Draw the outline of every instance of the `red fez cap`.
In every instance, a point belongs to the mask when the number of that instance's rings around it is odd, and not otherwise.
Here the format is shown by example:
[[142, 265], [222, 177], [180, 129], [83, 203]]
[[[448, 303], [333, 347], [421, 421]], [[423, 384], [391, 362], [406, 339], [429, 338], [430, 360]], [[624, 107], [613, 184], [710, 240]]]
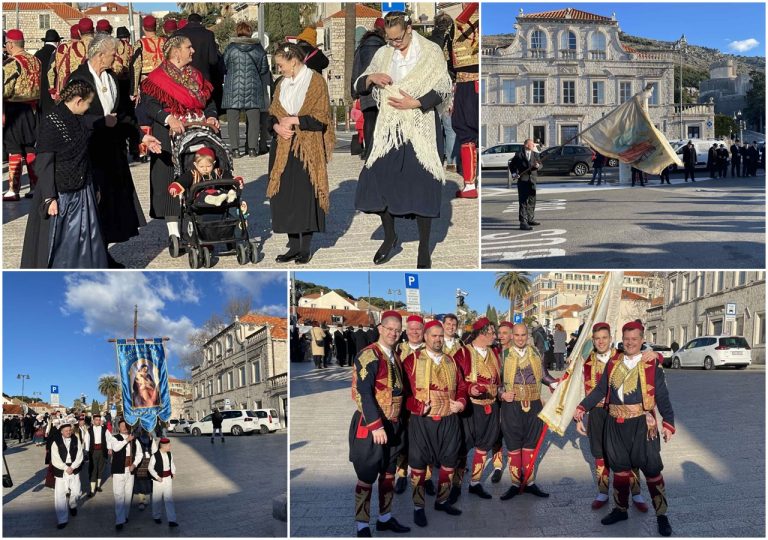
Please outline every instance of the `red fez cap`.
[[9, 41], [24, 41], [24, 36], [21, 30], [16, 29], [12, 29], [7, 31], [6, 35], [6, 39]]
[[70, 27], [70, 39], [79, 39], [80, 37], [80, 33], [79, 26], [80, 25], [76, 24]]
[[171, 442], [169, 438], [164, 437], [159, 440], [160, 444], [168, 444]]
[[393, 317], [398, 319], [398, 320], [402, 321], [402, 317], [401, 317], [400, 313], [394, 310], [383, 311], [381, 318], [381, 322], [382, 321], [387, 318]]
[[597, 331], [605, 329], [606, 330], [610, 333], [611, 329], [609, 324], [605, 322], [598, 322], [593, 325], [592, 330], [593, 335]]
[[94, 29], [93, 21], [88, 18], [83, 18], [78, 22], [78, 26], [81, 36], [82, 34], [93, 33]]
[[644, 332], [644, 327], [641, 322], [636, 321], [632, 321], [627, 323], [622, 327], [622, 333], [628, 331], [635, 330], [639, 330], [641, 333]]
[[213, 149], [207, 147], [203, 147], [196, 151], [196, 156], [205, 156], [215, 160], [217, 158]]
[[431, 328], [436, 326], [443, 327], [442, 323], [438, 320], [431, 320], [425, 324], [424, 330], [425, 332]]
[[186, 18], [183, 18], [178, 21], [178, 29], [182, 29], [183, 28], [187, 25], [188, 21]]
[[178, 28], [177, 21], [174, 19], [168, 19], [164, 21], [163, 25], [163, 29], [164, 33], [169, 34], [171, 34], [175, 32]]
[[96, 31], [108, 33], [111, 33], [113, 29], [110, 23], [107, 19], [101, 19], [97, 21], [96, 27]]
[[385, 27], [385, 22], [383, 18], [381, 17], [377, 17], [374, 23], [374, 28], [379, 28], [384, 29]]
[[157, 23], [156, 18], [151, 15], [147, 15], [142, 21], [142, 28], [154, 31], [156, 29]]
[[511, 329], [514, 327], [514, 323], [513, 323], [509, 321], [502, 321], [499, 323], [499, 327], [507, 327]]
[[490, 320], [486, 317], [482, 317], [476, 321], [473, 325], [473, 330], [478, 331], [487, 326], [491, 324]]
[[419, 315], [411, 315], [407, 317], [406, 322], [406, 323], [415, 322], [419, 323], [423, 325], [424, 323], [424, 318]]

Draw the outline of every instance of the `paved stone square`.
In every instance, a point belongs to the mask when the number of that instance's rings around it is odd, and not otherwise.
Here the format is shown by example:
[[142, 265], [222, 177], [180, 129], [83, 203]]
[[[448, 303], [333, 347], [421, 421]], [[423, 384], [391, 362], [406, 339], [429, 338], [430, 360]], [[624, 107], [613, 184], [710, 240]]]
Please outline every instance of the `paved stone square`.
[[[707, 372], [700, 370], [666, 371], [676, 418], [677, 433], [669, 444], [661, 443], [670, 519], [675, 536], [726, 537], [765, 537], [765, 372], [763, 366], [742, 371], [726, 370]], [[592, 511], [589, 506], [597, 490], [591, 474], [591, 456], [586, 438], [580, 437], [572, 426], [563, 437], [547, 434], [537, 469], [537, 484], [552, 495], [547, 500], [524, 495], [505, 502], [498, 499], [510, 484], [507, 470], [500, 484], [490, 483], [490, 465], [482, 481], [494, 499], [486, 501], [467, 494], [466, 487], [456, 506], [464, 512], [461, 516], [435, 515], [432, 497], [427, 497], [428, 528], [414, 527], [410, 487], [403, 495], [396, 495], [392, 514], [402, 523], [412, 527], [411, 536], [452, 537], [531, 537], [658, 536], [653, 510], [644, 515], [631, 508], [630, 519], [606, 528], [599, 521], [609, 510]], [[291, 396], [290, 527], [292, 536], [353, 536], [355, 531], [353, 491], [356, 479], [348, 454], [348, 426], [355, 407], [350, 394], [351, 368], [334, 367], [317, 371], [307, 362], [291, 364]], [[372, 524], [378, 514], [377, 492], [374, 488], [371, 508]], [[372, 530], [375, 536], [403, 536], [390, 533], [378, 533]], [[647, 489], [643, 482], [643, 493], [648, 501]]]
[[[313, 258], [306, 268], [373, 268], [372, 258], [384, 238], [379, 216], [360, 213], [353, 208], [357, 180], [364, 162], [349, 153], [350, 132], [337, 132], [339, 140], [329, 168], [330, 210], [326, 218], [326, 232], [313, 237]], [[442, 190], [441, 218], [434, 220], [432, 228], [432, 264], [434, 268], [478, 268], [479, 200], [454, 199], [455, 190], [464, 183], [458, 174], [449, 172]], [[168, 254], [166, 225], [163, 220], [149, 220], [149, 164], [135, 163], [130, 165], [135, 187], [148, 222], [139, 235], [124, 243], [112, 246], [110, 252], [114, 258], [131, 268], [170, 269], [189, 269], [187, 254], [175, 259]], [[300, 267], [294, 263], [282, 264], [275, 263], [275, 256], [286, 251], [287, 235], [272, 233], [269, 204], [266, 198], [268, 155], [235, 159], [235, 174], [243, 177], [246, 183], [244, 197], [248, 204], [250, 215], [248, 219], [250, 236], [262, 238], [264, 258], [258, 265], [250, 264], [242, 268], [294, 270]], [[31, 198], [14, 203], [3, 203], [3, 268], [19, 268], [27, 217], [31, 206]], [[418, 236], [415, 220], [397, 220], [396, 226], [402, 246], [401, 251], [380, 268], [393, 269], [416, 268]], [[234, 256], [223, 256], [215, 260], [214, 268], [240, 268]], [[26, 172], [22, 180], [22, 195], [27, 192]], [[7, 189], [7, 174], [4, 174], [4, 189]], [[228, 133], [225, 123], [221, 132]]]
[[[114, 503], [111, 478], [104, 483], [103, 491], [91, 499], [84, 497], [79, 504], [78, 516], [70, 517], [68, 527], [57, 531], [52, 489], [44, 487], [46, 467], [44, 463], [45, 448], [28, 443], [17, 446], [15, 442], [4, 454], [15, 486], [3, 489], [3, 537], [48, 537], [110, 537], [118, 535], [132, 537], [285, 537], [287, 533], [286, 523], [272, 518], [273, 499], [286, 492], [286, 432], [280, 431], [273, 434], [236, 437], [227, 436], [224, 445], [218, 440], [212, 445], [207, 437], [196, 438], [189, 435], [171, 435], [173, 453], [177, 471], [174, 481], [174, 498], [179, 528], [170, 529], [163, 515], [163, 525], [154, 524], [150, 506], [140, 512], [135, 495], [130, 514], [130, 520], [119, 534], [115, 529]], [[81, 478], [87, 478], [87, 466]]]

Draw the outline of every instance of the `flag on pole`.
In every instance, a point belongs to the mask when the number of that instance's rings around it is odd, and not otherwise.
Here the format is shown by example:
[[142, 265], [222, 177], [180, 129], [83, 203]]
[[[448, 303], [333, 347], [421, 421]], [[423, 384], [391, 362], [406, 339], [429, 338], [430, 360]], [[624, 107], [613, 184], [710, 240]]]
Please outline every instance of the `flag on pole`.
[[157, 420], [168, 421], [171, 416], [171, 406], [167, 367], [163, 342], [163, 338], [129, 340], [123, 339], [116, 340], [116, 348], [121, 380], [121, 386], [124, 418], [129, 425], [135, 425], [138, 421], [148, 431], [154, 430]]
[[590, 311], [569, 357], [569, 365], [560, 383], [538, 416], [548, 425], [551, 430], [563, 436], [571, 422], [578, 405], [584, 397], [583, 365], [593, 348], [591, 329], [596, 322], [607, 322], [615, 329], [619, 318], [619, 311], [623, 281], [623, 272], [606, 272]]
[[584, 142], [603, 155], [619, 160], [649, 174], [659, 174], [663, 169], [672, 164], [682, 167], [684, 166], [664, 135], [653, 125], [647, 110], [647, 103], [652, 91], [652, 87], [637, 94], [583, 132], [581, 136]]

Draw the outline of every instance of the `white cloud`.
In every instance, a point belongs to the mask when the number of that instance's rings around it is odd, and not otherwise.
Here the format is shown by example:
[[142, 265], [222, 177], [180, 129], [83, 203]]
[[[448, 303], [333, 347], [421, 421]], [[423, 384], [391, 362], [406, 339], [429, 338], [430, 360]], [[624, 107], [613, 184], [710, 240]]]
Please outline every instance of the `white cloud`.
[[728, 43], [727, 48], [732, 51], [742, 53], [749, 51], [753, 49], [759, 45], [759, 41], [753, 38], [749, 38], [744, 40], [735, 40]]
[[[234, 271], [222, 272], [221, 289], [229, 297], [233, 297], [239, 294], [246, 293], [251, 295], [256, 305], [266, 289], [277, 290], [281, 298], [285, 298], [287, 294], [286, 276], [284, 272], [256, 272]], [[286, 308], [283, 306], [283, 313]]]
[[169, 281], [137, 272], [111, 272], [109, 273], [84, 273], [70, 274], [66, 279], [66, 287], [62, 312], [68, 316], [79, 315], [83, 317], [83, 333], [99, 336], [120, 338], [132, 336], [134, 304], [139, 306], [139, 337], [160, 337], [167, 336], [173, 338], [166, 344], [170, 354], [180, 354], [186, 351], [189, 336], [196, 329], [192, 320], [185, 316], [174, 318], [165, 313], [167, 300], [176, 300], [185, 295], [175, 293]]
[[286, 305], [274, 305], [265, 305], [254, 307], [253, 310], [258, 313], [275, 316], [282, 317], [287, 317], [287, 310]]

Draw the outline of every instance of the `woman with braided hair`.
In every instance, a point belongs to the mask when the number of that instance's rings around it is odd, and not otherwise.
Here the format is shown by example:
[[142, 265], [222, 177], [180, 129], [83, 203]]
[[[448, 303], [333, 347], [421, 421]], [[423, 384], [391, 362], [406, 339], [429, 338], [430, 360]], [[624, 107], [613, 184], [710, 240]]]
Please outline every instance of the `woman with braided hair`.
[[171, 236], [180, 237], [179, 220], [181, 211], [179, 199], [169, 194], [168, 187], [174, 180], [174, 171], [171, 150], [171, 135], [183, 134], [186, 123], [203, 121], [218, 131], [219, 127], [215, 104], [211, 98], [213, 89], [211, 83], [204, 79], [202, 73], [191, 65], [194, 50], [191, 41], [185, 36], [174, 35], [163, 45], [164, 61], [141, 82], [141, 96], [137, 114], [151, 125], [151, 133], [160, 140], [162, 153], [152, 155], [150, 163], [150, 217], [158, 219], [165, 219], [171, 244]]
[[69, 83], [61, 90], [59, 103], [40, 122], [37, 143], [37, 167], [39, 179], [25, 233], [21, 264], [21, 268], [107, 268], [107, 257], [99, 222], [89, 154], [89, 141], [94, 127], [83, 116], [90, 106], [96, 91], [88, 82], [77, 80]]

